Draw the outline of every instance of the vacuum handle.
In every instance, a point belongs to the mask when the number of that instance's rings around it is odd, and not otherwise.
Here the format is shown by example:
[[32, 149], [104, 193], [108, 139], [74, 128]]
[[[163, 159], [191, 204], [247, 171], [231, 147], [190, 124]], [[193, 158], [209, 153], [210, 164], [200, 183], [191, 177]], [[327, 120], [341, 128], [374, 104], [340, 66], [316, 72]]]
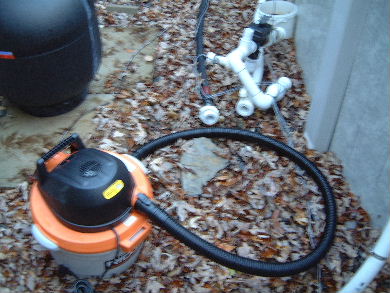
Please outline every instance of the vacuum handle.
[[70, 147], [72, 152], [80, 150], [85, 148], [85, 146], [81, 140], [78, 134], [75, 133], [63, 140], [45, 154], [37, 161], [37, 170], [40, 181], [44, 180], [48, 174], [48, 171], [46, 167], [45, 162], [55, 155], [56, 154], [61, 151], [68, 147]]

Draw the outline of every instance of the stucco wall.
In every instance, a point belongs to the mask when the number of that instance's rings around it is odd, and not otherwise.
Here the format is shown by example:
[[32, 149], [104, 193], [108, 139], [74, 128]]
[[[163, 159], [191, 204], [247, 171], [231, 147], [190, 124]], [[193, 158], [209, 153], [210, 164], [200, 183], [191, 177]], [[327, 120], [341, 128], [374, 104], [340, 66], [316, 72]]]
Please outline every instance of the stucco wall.
[[[340, 2], [335, 0], [320, 1], [312, 0], [296, 0], [299, 10], [295, 35], [298, 60], [304, 71], [304, 77], [309, 92], [312, 96], [312, 104], [306, 128], [310, 146], [317, 149], [334, 151], [343, 162], [345, 175], [349, 182], [354, 193], [361, 197], [363, 206], [368, 210], [376, 227], [383, 226], [389, 214], [389, 200], [390, 196], [389, 183], [389, 66], [389, 0], [383, 0], [344, 0]], [[336, 44], [330, 53], [329, 48], [335, 44]]]
[[389, 138], [390, 129], [389, 122], [389, 1], [385, 0], [371, 1], [369, 11], [361, 37], [338, 120], [330, 147], [342, 159], [345, 166], [345, 173], [354, 191], [361, 196], [364, 205], [369, 211], [375, 223], [382, 224], [389, 213], [389, 200], [390, 196], [389, 187], [389, 147], [390, 143]]
[[298, 6], [298, 11], [297, 15], [295, 39], [297, 48], [298, 57], [300, 64], [304, 69], [304, 75], [307, 89], [312, 93], [314, 90], [318, 74], [318, 69], [325, 44], [328, 31], [329, 31], [330, 19], [334, 0], [325, 0], [321, 1], [309, 0], [300, 0], [295, 1]]

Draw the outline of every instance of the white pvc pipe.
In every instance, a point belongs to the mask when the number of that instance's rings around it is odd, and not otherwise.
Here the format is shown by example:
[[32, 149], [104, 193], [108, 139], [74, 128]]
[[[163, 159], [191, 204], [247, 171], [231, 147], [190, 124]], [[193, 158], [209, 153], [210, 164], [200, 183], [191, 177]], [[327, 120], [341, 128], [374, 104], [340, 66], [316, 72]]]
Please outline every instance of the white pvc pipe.
[[389, 219], [382, 233], [373, 250], [373, 253], [380, 256], [380, 257], [387, 258], [390, 256], [390, 219]]
[[268, 47], [286, 38], [287, 34], [286, 30], [284, 28], [280, 27], [274, 27], [274, 28], [270, 34], [269, 33], [268, 41], [263, 47], [263, 48]]
[[245, 65], [250, 74], [254, 75], [253, 74], [257, 68], [257, 59], [253, 59], [247, 58], [245, 61]]
[[[263, 77], [264, 67], [264, 49], [260, 47], [258, 58], [255, 60], [247, 58], [245, 61], [245, 65], [252, 77], [255, 83], [258, 85], [261, 83]], [[245, 87], [240, 90], [240, 94], [241, 99], [237, 103], [235, 108], [237, 113], [241, 116], [247, 117], [253, 114], [254, 110], [254, 105], [252, 101], [248, 97], [247, 91]]]
[[227, 58], [231, 68], [238, 76], [248, 93], [249, 97], [255, 106], [261, 109], [265, 110], [269, 108], [272, 104], [273, 98], [263, 93], [252, 77], [245, 65], [243, 59], [248, 57], [252, 53], [256, 51], [257, 47], [255, 43], [251, 39], [253, 34], [253, 30], [248, 28], [244, 30], [243, 38], [240, 40], [240, 44], [237, 48], [227, 55]]
[[255, 106], [263, 110], [265, 110], [271, 107], [273, 101], [272, 97], [263, 93], [258, 86], [252, 77], [246, 69], [244, 69], [237, 73], [242, 83], [246, 89], [249, 97]]
[[[251, 115], [253, 106], [255, 106], [263, 110], [269, 109], [272, 105], [274, 99], [280, 100], [291, 86], [291, 81], [284, 77], [278, 80], [278, 83], [274, 83], [268, 88], [266, 93], [263, 92], [258, 85], [261, 81], [263, 77], [264, 65], [264, 55], [263, 48], [260, 49], [259, 56], [256, 61], [247, 60], [248, 56], [257, 50], [257, 45], [252, 39], [254, 30], [250, 28], [245, 28], [238, 47], [231, 52], [225, 57], [216, 55], [215, 53], [209, 52], [207, 55], [207, 59], [212, 62], [218, 63], [232, 70], [237, 74], [247, 93], [247, 95], [250, 100], [245, 99], [241, 99], [236, 106], [236, 110], [240, 115], [245, 117]], [[203, 115], [202, 121], [207, 124], [207, 116]], [[275, 40], [277, 39], [278, 31], [275, 31]], [[249, 105], [251, 101], [253, 105]]]
[[262, 81], [264, 70], [264, 50], [265, 49], [261, 48], [259, 50], [259, 55], [256, 61], [256, 68], [253, 74], [253, 78], [256, 84], [260, 84]]
[[389, 219], [383, 231], [372, 252], [372, 255], [367, 258], [367, 259], [355, 274], [352, 278], [338, 293], [358, 293], [363, 291], [370, 283], [376, 276], [380, 271], [385, 263], [390, 254], [390, 219]]

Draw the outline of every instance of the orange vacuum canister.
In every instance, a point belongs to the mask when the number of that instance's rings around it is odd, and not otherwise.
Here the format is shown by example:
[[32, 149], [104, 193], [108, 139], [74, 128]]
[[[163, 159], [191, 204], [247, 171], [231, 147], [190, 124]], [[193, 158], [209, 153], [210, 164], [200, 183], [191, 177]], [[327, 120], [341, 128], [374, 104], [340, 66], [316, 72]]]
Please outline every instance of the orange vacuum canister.
[[[57, 264], [64, 266], [80, 278], [95, 276], [107, 278], [115, 274], [119, 274], [131, 266], [137, 259], [141, 251], [143, 243], [151, 231], [151, 227], [146, 216], [132, 209], [132, 201], [136, 200], [136, 194], [142, 193], [152, 198], [152, 188], [146, 174], [142, 163], [135, 158], [128, 155], [118, 154], [85, 147], [78, 136], [74, 134], [63, 141], [38, 160], [37, 165], [38, 180], [33, 184], [30, 199], [33, 220], [32, 234], [39, 243], [50, 251]], [[70, 148], [70, 153], [63, 152], [65, 148]]]

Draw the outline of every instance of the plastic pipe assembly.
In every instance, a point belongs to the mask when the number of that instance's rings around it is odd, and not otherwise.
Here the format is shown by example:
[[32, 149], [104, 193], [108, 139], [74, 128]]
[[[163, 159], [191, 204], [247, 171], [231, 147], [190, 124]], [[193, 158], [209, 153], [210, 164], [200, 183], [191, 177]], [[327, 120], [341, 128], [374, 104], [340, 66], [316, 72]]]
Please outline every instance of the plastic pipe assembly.
[[[241, 39], [237, 48], [225, 56], [217, 56], [214, 52], [209, 52], [205, 56], [203, 41], [203, 29], [205, 17], [209, 4], [209, 0], [202, 0], [199, 10], [196, 34], [197, 71], [201, 74], [202, 82], [199, 93], [206, 105], [200, 108], [199, 117], [204, 124], [211, 125], [217, 123], [219, 118], [219, 112], [214, 103], [210, 90], [207, 78], [206, 66], [206, 62], [217, 63], [235, 72], [238, 76], [243, 86], [244, 90], [240, 91], [240, 99], [236, 105], [236, 111], [240, 116], [247, 117], [253, 114], [255, 107], [265, 110], [269, 109], [275, 101], [282, 99], [286, 92], [291, 86], [291, 81], [284, 77], [280, 79], [269, 87], [264, 93], [259, 86], [263, 78], [264, 64], [264, 48], [269, 46], [283, 39], [288, 37], [286, 31], [283, 27], [275, 27], [269, 24], [268, 20], [274, 17], [266, 14], [261, 11], [262, 0], [258, 1], [257, 7], [253, 19], [253, 23], [247, 28], [245, 28]], [[276, 23], [283, 23], [285, 18], [283, 18]], [[291, 17], [289, 13], [288, 19], [292, 18], [295, 14]]]
[[[214, 53], [210, 52], [207, 54], [207, 58], [210, 62], [222, 65], [235, 72], [243, 85], [245, 90], [240, 93], [240, 99], [236, 107], [238, 114], [246, 117], [252, 115], [254, 106], [263, 110], [267, 110], [271, 107], [274, 100], [278, 101], [283, 98], [286, 92], [292, 85], [291, 80], [286, 77], [281, 77], [277, 82], [270, 85], [267, 89], [265, 93], [260, 89], [259, 84], [262, 79], [264, 63], [263, 56], [263, 47], [268, 46], [280, 40], [283, 36], [283, 29], [280, 28], [271, 32], [269, 38], [264, 46], [259, 48], [259, 45], [253, 40], [256, 39], [254, 28], [246, 28], [241, 39], [238, 47], [226, 56], [218, 56]], [[248, 57], [256, 53], [258, 54], [257, 59], [253, 60]]]

